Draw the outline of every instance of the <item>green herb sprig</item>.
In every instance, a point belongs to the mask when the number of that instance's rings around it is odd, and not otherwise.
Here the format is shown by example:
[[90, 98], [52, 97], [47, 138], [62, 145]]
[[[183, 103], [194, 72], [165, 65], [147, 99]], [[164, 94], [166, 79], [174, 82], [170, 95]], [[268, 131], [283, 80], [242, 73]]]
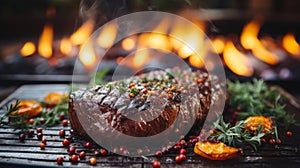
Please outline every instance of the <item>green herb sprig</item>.
[[296, 120], [294, 119], [294, 115], [288, 114], [285, 110], [285, 105], [281, 105], [280, 103], [284, 96], [279, 93], [278, 88], [274, 87], [270, 87], [262, 80], [258, 80], [254, 79], [252, 84], [249, 82], [245, 83], [241, 83], [238, 81], [234, 82], [228, 81], [228, 87], [229, 99], [228, 104], [229, 108], [234, 109], [238, 107], [242, 110], [237, 115], [237, 119], [241, 120], [246, 118], [250, 116], [258, 116], [260, 115], [269, 117], [274, 119], [278, 123], [283, 126], [287, 129], [291, 125], [295, 124]]
[[33, 125], [41, 125], [41, 120], [41, 119], [45, 119], [46, 120], [44, 124], [42, 124], [42, 125], [47, 127], [48, 126], [52, 126], [60, 123], [60, 120], [59, 115], [64, 114], [62, 115], [67, 116], [68, 110], [68, 97], [64, 98], [53, 108], [49, 110], [47, 110], [44, 103], [42, 101], [43, 109], [41, 116], [35, 119], [35, 121]]
[[255, 150], [261, 145], [261, 141], [260, 138], [261, 138], [265, 135], [262, 131], [262, 127], [260, 127], [254, 132], [249, 132], [251, 131], [245, 129], [244, 126], [245, 126], [245, 122], [244, 121], [240, 121], [238, 122], [234, 125], [233, 126], [229, 123], [225, 123], [225, 122], [222, 116], [215, 122], [214, 121], [214, 126], [215, 128], [214, 133], [209, 136], [209, 140], [212, 141], [215, 139], [224, 143], [227, 145], [236, 147], [241, 146], [246, 143], [247, 144], [251, 146]]
[[26, 115], [21, 115], [17, 113], [15, 114], [11, 114], [11, 113], [16, 111], [20, 109], [21, 108], [20, 101], [18, 100], [16, 100], [16, 102], [7, 106], [6, 107], [6, 111], [4, 114], [0, 119], [0, 127], [2, 127], [5, 125], [11, 126], [15, 128], [15, 129], [19, 129], [22, 131], [28, 130], [28, 129], [32, 127], [26, 122], [28, 120], [28, 116], [25, 114]]
[[[21, 108], [19, 99], [8, 107], [5, 108], [7, 109], [5, 113], [0, 119], [0, 127], [7, 125], [7, 126], [11, 126], [22, 131], [25, 131], [37, 125], [41, 125], [46, 127], [55, 125], [60, 123], [60, 120], [59, 115], [64, 114], [62, 115], [67, 116], [68, 110], [68, 98], [63, 98], [55, 107], [49, 110], [46, 107], [45, 103], [41, 102], [42, 107], [43, 105], [43, 110], [40, 117], [38, 117], [34, 118], [34, 122], [31, 126], [28, 122], [29, 119], [27, 115], [21, 115], [17, 113], [13, 114], [11, 114], [11, 113], [20, 109]], [[42, 118], [43, 119], [47, 120], [42, 124], [41, 122]]]

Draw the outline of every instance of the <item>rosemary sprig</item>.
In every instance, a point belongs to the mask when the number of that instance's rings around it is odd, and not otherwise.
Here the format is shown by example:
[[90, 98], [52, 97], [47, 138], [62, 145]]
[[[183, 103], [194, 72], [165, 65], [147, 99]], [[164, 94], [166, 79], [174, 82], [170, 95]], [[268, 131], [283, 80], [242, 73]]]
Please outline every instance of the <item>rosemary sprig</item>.
[[278, 123], [283, 126], [287, 129], [291, 125], [295, 124], [296, 122], [293, 115], [286, 113], [285, 109], [285, 105], [281, 105], [280, 103], [285, 97], [279, 93], [277, 87], [268, 87], [266, 83], [262, 80], [258, 80], [254, 79], [253, 83], [247, 82], [249, 83], [241, 83], [238, 81], [234, 82], [228, 81], [228, 87], [229, 99], [228, 104], [229, 108], [234, 109], [239, 107], [241, 111], [237, 115], [237, 119], [240, 120], [244, 119], [250, 116], [256, 116], [260, 115], [269, 117], [274, 119]]
[[261, 140], [259, 139], [265, 135], [262, 131], [262, 127], [258, 128], [255, 132], [249, 132], [251, 131], [245, 129], [244, 126], [245, 126], [245, 122], [244, 121], [240, 121], [238, 122], [234, 125], [233, 126], [229, 123], [225, 123], [225, 122], [222, 116], [220, 116], [218, 120], [214, 123], [214, 127], [215, 127], [214, 133], [209, 136], [209, 140], [211, 141], [215, 140], [215, 139], [224, 143], [230, 146], [239, 147], [246, 143], [247, 144], [254, 148], [253, 149], [257, 150], [257, 147], [261, 145]]
[[[5, 125], [11, 126], [15, 128], [15, 129], [19, 129], [22, 131], [28, 130], [30, 127], [26, 121], [28, 120], [28, 116], [25, 114], [26, 115], [21, 115], [17, 113], [15, 114], [11, 114], [11, 113], [16, 111], [20, 109], [21, 108], [20, 101], [18, 100], [16, 100], [16, 102], [7, 106], [6, 107], [6, 111], [2, 117], [0, 119], [0, 127], [4, 126]], [[7, 121], [8, 120], [10, 121]]]
[[49, 110], [46, 109], [44, 104], [42, 103], [43, 107], [44, 106], [41, 116], [35, 119], [35, 121], [33, 125], [41, 125], [41, 121], [41, 119], [45, 119], [46, 120], [44, 124], [42, 124], [44, 126], [52, 126], [61, 122], [60, 121], [59, 115], [64, 114], [62, 115], [67, 116], [68, 110], [68, 98], [63, 98], [55, 107]]
[[[14, 104], [10, 104], [10, 107], [6, 107], [7, 111], [5, 113], [0, 119], [0, 127], [4, 126], [5, 125], [14, 127], [16, 129], [20, 129], [21, 131], [25, 131], [33, 127], [33, 126], [40, 125], [47, 127], [48, 126], [52, 126], [61, 122], [60, 121], [59, 115], [63, 114], [61, 115], [67, 116], [68, 110], [68, 98], [63, 98], [60, 103], [59, 103], [53, 108], [49, 110], [46, 107], [45, 103], [41, 102], [42, 107], [43, 105], [43, 110], [40, 117], [38, 117], [34, 118], [34, 122], [31, 126], [28, 121], [29, 119], [27, 115], [21, 115], [17, 113], [13, 114], [11, 114], [11, 113], [20, 109], [20, 102], [18, 99]], [[43, 119], [47, 120], [42, 124], [41, 122], [42, 118]]]

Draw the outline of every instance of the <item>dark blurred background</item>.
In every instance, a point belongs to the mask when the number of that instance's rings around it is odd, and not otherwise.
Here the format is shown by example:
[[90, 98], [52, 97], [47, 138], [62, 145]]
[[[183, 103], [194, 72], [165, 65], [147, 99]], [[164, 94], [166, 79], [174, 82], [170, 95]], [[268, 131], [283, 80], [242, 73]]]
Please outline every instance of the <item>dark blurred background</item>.
[[[234, 37], [239, 36], [245, 24], [258, 16], [263, 22], [259, 35], [268, 35], [276, 40], [281, 38], [285, 34], [289, 32], [293, 33], [298, 41], [300, 41], [300, 1], [292, 0], [194, 0], [96, 0], [0, 0], [0, 7], [0, 72], [4, 76], [0, 78], [0, 92], [5, 92], [7, 86], [17, 86], [21, 84], [32, 83], [31, 79], [36, 81], [36, 78], [27, 78], [26, 82], [20, 82], [25, 78], [19, 78], [7, 76], [12, 71], [5, 66], [10, 65], [15, 66], [17, 70], [11, 74], [21, 73], [32, 67], [26, 66], [19, 69], [20, 64], [13, 65], [13, 60], [8, 58], [13, 57], [22, 60], [26, 58], [19, 58], [19, 50], [26, 41], [30, 41], [37, 42], [44, 28], [45, 24], [49, 23], [53, 26], [54, 36], [54, 41], [63, 37], [69, 36], [81, 26], [87, 20], [92, 19], [96, 21], [95, 27], [98, 27], [112, 19], [132, 12], [148, 10], [156, 10], [170, 12], [176, 14], [183, 10], [189, 10], [194, 11], [195, 17], [204, 20], [207, 24], [207, 34], [213, 36], [220, 35]], [[69, 75], [72, 70], [72, 65], [67, 68], [62, 68], [56, 71], [46, 69], [38, 74], [48, 73], [52, 74], [64, 72]], [[299, 78], [285, 80], [275, 80], [276, 84], [287, 83], [286, 88], [290, 86], [295, 87], [297, 82], [300, 81]], [[69, 79], [56, 81], [54, 77], [52, 82], [61, 82], [65, 83], [70, 82]], [[40, 79], [35, 82], [43, 83], [43, 78]], [[270, 68], [275, 68], [279, 66], [273, 66]], [[44, 82], [51, 82], [50, 79]], [[73, 64], [72, 60], [69, 64]]]

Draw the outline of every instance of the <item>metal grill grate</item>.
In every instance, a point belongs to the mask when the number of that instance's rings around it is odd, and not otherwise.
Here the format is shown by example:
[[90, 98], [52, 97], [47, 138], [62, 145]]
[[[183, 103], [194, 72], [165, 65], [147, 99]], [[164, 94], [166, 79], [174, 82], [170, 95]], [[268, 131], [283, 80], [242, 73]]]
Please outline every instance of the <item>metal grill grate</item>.
[[[291, 167], [295, 167], [300, 166], [300, 154], [298, 150], [300, 146], [300, 130], [298, 126], [291, 129], [294, 131], [294, 136], [290, 137], [282, 137], [282, 144], [276, 148], [273, 146], [266, 144], [263, 145], [257, 153], [250, 150], [245, 150], [243, 156], [235, 159], [223, 161], [211, 161], [194, 154], [192, 145], [187, 147], [187, 160], [178, 165], [174, 161], [175, 156], [178, 155], [178, 151], [171, 150], [159, 158], [153, 157], [147, 157], [133, 158], [114, 154], [110, 152], [105, 156], [96, 156], [97, 160], [97, 167], [119, 167], [123, 166], [130, 167], [151, 167], [151, 163], [157, 159], [166, 167], [182, 166], [189, 167], [243, 167], [266, 166], [274, 165], [279, 166], [284, 166], [288, 164]], [[20, 142], [18, 137], [19, 132], [10, 127], [4, 127], [0, 128], [0, 167], [9, 167], [26, 166], [30, 167], [34, 166], [43, 167], [59, 166], [56, 163], [56, 158], [60, 156], [64, 158], [63, 166], [80, 167], [89, 167], [89, 158], [96, 155], [92, 150], [87, 150], [82, 146], [86, 141], [75, 136], [71, 137], [74, 141], [70, 144], [76, 146], [77, 151], [86, 150], [87, 155], [85, 160], [81, 160], [76, 164], [72, 164], [69, 160], [70, 157], [67, 151], [67, 147], [63, 147], [62, 142], [63, 138], [59, 137], [58, 131], [62, 129], [66, 130], [66, 136], [70, 136], [70, 128], [60, 125], [43, 129], [43, 134], [47, 141], [46, 149], [41, 151], [39, 145], [41, 141], [37, 139], [36, 134], [31, 138], [26, 138], [25, 142]], [[27, 85], [20, 88], [5, 100], [1, 104], [1, 108], [8, 104], [16, 99], [31, 99], [40, 100], [48, 93], [52, 91], [66, 91], [68, 87], [67, 85]], [[3, 107], [1, 113], [3, 114]]]

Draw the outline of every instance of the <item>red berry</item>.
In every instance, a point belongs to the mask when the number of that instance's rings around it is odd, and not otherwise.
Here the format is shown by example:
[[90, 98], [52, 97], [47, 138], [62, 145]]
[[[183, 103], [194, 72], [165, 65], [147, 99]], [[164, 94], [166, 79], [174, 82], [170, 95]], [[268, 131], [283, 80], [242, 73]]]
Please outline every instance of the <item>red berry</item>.
[[129, 151], [128, 150], [124, 150], [123, 153], [125, 155], [129, 155]]
[[45, 144], [46, 144], [46, 140], [47, 142], [46, 138], [43, 138], [41, 142]]
[[65, 117], [64, 113], [60, 113], [59, 116], [58, 116], [61, 121], [65, 119]]
[[86, 152], [85, 151], [81, 151], [79, 154], [79, 158], [83, 160], [84, 158], [85, 160]]
[[287, 131], [286, 134], [288, 136], [292, 136], [293, 133], [291, 131]]
[[180, 149], [180, 152], [178, 153], [183, 154], [185, 155], [186, 154], [186, 150], [184, 149]]
[[187, 160], [186, 159], [186, 155], [182, 154], [179, 155], [181, 161]]
[[107, 154], [107, 150], [103, 149], [101, 149], [100, 152], [102, 156], [106, 156]]
[[64, 160], [62, 157], [58, 157], [56, 160], [56, 161], [58, 165], [62, 165]]
[[36, 129], [37, 133], [42, 133], [43, 129], [42, 128], [38, 128]]
[[175, 161], [176, 163], [180, 163], [181, 161], [181, 159], [179, 155], [175, 157]]
[[60, 130], [59, 132], [59, 136], [62, 137], [66, 136], [65, 135], [65, 130]]
[[44, 150], [46, 145], [43, 143], [40, 144], [40, 149], [43, 150]]
[[280, 138], [279, 140], [278, 138], [276, 141], [276, 144], [280, 144], [281, 142]]
[[120, 147], [119, 150], [122, 152], [125, 150], [124, 147]]
[[27, 133], [28, 137], [33, 137], [34, 133], [34, 131], [32, 130], [28, 130]]
[[161, 151], [157, 151], [155, 154], [156, 157], [161, 157], [162, 156], [162, 152]]
[[41, 118], [40, 121], [41, 124], [43, 124], [47, 121], [43, 118]]
[[22, 134], [19, 134], [19, 138], [20, 142], [24, 142], [26, 137], [24, 133], [20, 133]]
[[29, 124], [32, 125], [34, 124], [35, 120], [33, 119], [29, 119]]
[[92, 143], [90, 142], [86, 142], [85, 147], [86, 148], [91, 148], [92, 147]]
[[78, 155], [73, 154], [71, 157], [71, 162], [73, 163], [77, 163], [78, 161]]
[[77, 149], [73, 146], [69, 147], [68, 151], [70, 155], [74, 154], [76, 150]]
[[67, 127], [69, 123], [69, 121], [65, 119], [62, 121], [62, 125], [65, 127]]
[[94, 157], [90, 158], [90, 164], [92, 165], [96, 165], [97, 161], [98, 160]]
[[180, 150], [181, 148], [181, 146], [175, 145], [173, 148], [176, 150]]
[[152, 168], [160, 168], [160, 162], [157, 160], [152, 163]]
[[70, 145], [70, 141], [68, 139], [64, 139], [62, 142], [63, 146], [69, 146]]
[[42, 140], [43, 134], [41, 133], [37, 133], [37, 136], [38, 140]]
[[266, 139], [264, 138], [260, 138], [261, 142], [264, 143], [266, 142]]
[[269, 142], [271, 144], [275, 144], [276, 143], [275, 139], [270, 139]]

